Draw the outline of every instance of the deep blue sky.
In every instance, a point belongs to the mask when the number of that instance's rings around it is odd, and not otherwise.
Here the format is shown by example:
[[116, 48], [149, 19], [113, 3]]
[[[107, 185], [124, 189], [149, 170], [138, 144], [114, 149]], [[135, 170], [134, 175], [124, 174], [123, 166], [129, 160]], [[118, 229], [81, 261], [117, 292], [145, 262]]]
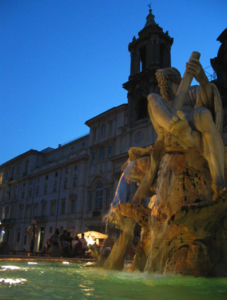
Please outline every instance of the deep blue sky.
[[[0, 112], [1, 131], [0, 138], [0, 164], [5, 162], [31, 149], [42, 150], [47, 147], [56, 148], [59, 143], [65, 143], [89, 132], [89, 128], [84, 125], [85, 121], [113, 107], [127, 102], [127, 94], [121, 85], [128, 80], [130, 65], [130, 55], [128, 51], [128, 44], [132, 39], [145, 25], [149, 1], [138, 0], [0, 0], [0, 7], [0, 97], [1, 101]], [[183, 75], [185, 64], [193, 50], [201, 52], [201, 62], [204, 67], [210, 66], [210, 58], [216, 57], [220, 44], [216, 39], [227, 26], [226, 18], [227, 14], [227, 0], [193, 0], [189, 1], [177, 0], [161, 0], [152, 2], [152, 11], [155, 16], [155, 21], [175, 39], [172, 48], [172, 65], [178, 68]], [[212, 74], [211, 67], [206, 70]]]

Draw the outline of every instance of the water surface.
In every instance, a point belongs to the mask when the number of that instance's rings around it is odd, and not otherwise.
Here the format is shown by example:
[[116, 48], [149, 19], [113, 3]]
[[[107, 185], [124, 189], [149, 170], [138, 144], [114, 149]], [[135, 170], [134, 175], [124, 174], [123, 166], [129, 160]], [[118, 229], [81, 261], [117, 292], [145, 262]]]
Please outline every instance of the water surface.
[[34, 264], [30, 264], [26, 261], [0, 261], [0, 300], [11, 299], [21, 300], [32, 299], [75, 299], [88, 300], [92, 299], [121, 300], [140, 299], [165, 300], [183, 300], [195, 300], [199, 299], [210, 300], [222, 300], [227, 299], [227, 278], [200, 278], [176, 276], [141, 273], [130, 273], [126, 271], [121, 272], [115, 271], [107, 271], [95, 268], [83, 268], [84, 263], [71, 262], [64, 264], [61, 262], [38, 261]]

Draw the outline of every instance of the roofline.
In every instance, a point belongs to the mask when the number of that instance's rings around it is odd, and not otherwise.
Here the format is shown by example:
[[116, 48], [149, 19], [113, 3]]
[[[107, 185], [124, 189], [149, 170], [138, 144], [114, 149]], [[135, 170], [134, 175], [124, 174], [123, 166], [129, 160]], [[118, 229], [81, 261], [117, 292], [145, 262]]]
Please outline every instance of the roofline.
[[43, 155], [45, 154], [37, 150], [31, 149], [15, 157], [0, 165], [0, 169], [1, 168], [6, 165], [13, 162], [14, 161], [18, 159], [23, 157], [24, 156], [28, 155], [29, 154], [39, 154]]
[[126, 103], [124, 104], [122, 104], [118, 106], [112, 108], [98, 115], [97, 115], [94, 117], [90, 119], [85, 122], [85, 125], [90, 126], [87, 124], [91, 123], [91, 122], [96, 120], [102, 116], [107, 113], [111, 113], [110, 112], [118, 109], [122, 107], [122, 108], [126, 106], [128, 106], [128, 104]]
[[86, 138], [89, 138], [89, 133], [80, 137], [70, 141], [63, 144], [58, 144], [60, 145], [56, 148], [55, 148], [47, 153], [44, 154], [47, 154], [53, 152], [57, 150], [59, 150], [59, 148], [63, 148], [71, 144], [72, 144], [77, 141], [82, 140]]

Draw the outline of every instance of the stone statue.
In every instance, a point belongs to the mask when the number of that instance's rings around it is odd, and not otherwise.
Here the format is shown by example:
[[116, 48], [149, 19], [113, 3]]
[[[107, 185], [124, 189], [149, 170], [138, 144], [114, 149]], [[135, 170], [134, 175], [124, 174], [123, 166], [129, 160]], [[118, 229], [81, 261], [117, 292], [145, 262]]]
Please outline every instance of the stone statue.
[[[144, 149], [131, 147], [129, 151], [129, 159], [122, 168], [124, 172], [119, 183], [119, 190], [125, 181], [136, 182], [138, 187], [130, 203], [124, 203], [117, 195], [117, 201], [113, 200], [113, 205], [107, 217], [109, 221], [116, 224], [121, 228], [122, 232], [104, 266], [105, 268], [117, 269], [121, 268], [125, 251], [133, 237], [132, 232], [136, 223], [141, 226], [141, 239], [136, 248], [133, 266], [134, 269], [153, 271], [198, 275], [227, 275], [227, 237], [227, 190], [224, 177], [224, 164], [227, 160], [224, 154], [224, 147], [221, 135], [223, 116], [221, 99], [218, 91], [215, 86], [209, 82], [199, 61], [199, 52], [193, 52], [186, 66], [186, 70], [182, 80], [178, 70], [174, 68], [158, 69], [156, 75], [162, 96], [155, 94], [148, 95], [148, 109], [149, 115], [158, 136], [155, 144]], [[191, 86], [192, 77], [196, 79], [201, 86]], [[147, 206], [144, 200], [150, 198], [150, 202]]]
[[[161, 156], [161, 151], [168, 152], [179, 152], [181, 147], [183, 152], [187, 151], [194, 147], [205, 159], [208, 163], [212, 179], [213, 199], [214, 201], [227, 192], [224, 179], [224, 147], [221, 135], [222, 127], [222, 106], [220, 96], [215, 86], [209, 82], [201, 65], [198, 59], [191, 57], [189, 61], [186, 65], [186, 71], [182, 80], [190, 74], [199, 82], [200, 86], [189, 87], [182, 93], [181, 77], [179, 71], [174, 68], [158, 69], [156, 75], [160, 89], [161, 95], [155, 94], [148, 95], [148, 109], [150, 118], [158, 135], [156, 147]], [[153, 155], [151, 165], [139, 187], [133, 201], [140, 202], [151, 185], [155, 175], [154, 165], [158, 166], [160, 157]], [[167, 146], [166, 137], [170, 138], [173, 142]], [[215, 121], [212, 117], [215, 116]], [[153, 172], [154, 174], [148, 174]]]

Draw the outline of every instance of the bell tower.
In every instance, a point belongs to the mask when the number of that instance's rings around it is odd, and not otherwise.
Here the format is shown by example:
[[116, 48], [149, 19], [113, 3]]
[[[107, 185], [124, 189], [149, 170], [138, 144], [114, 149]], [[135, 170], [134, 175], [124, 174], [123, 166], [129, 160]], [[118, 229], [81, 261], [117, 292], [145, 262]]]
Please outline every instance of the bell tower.
[[164, 33], [162, 28], [154, 21], [154, 16], [150, 7], [149, 13], [146, 19], [146, 23], [143, 29], [138, 34], [138, 38], [134, 37], [128, 47], [131, 57], [130, 75], [128, 81], [122, 85], [128, 92], [128, 127], [131, 128], [135, 127], [142, 122], [146, 122], [149, 121], [147, 107], [147, 95], [152, 92], [159, 93], [157, 82], [155, 75], [156, 70], [160, 68], [171, 67], [171, 60], [170, 51], [174, 40], [169, 36], [168, 31]]

